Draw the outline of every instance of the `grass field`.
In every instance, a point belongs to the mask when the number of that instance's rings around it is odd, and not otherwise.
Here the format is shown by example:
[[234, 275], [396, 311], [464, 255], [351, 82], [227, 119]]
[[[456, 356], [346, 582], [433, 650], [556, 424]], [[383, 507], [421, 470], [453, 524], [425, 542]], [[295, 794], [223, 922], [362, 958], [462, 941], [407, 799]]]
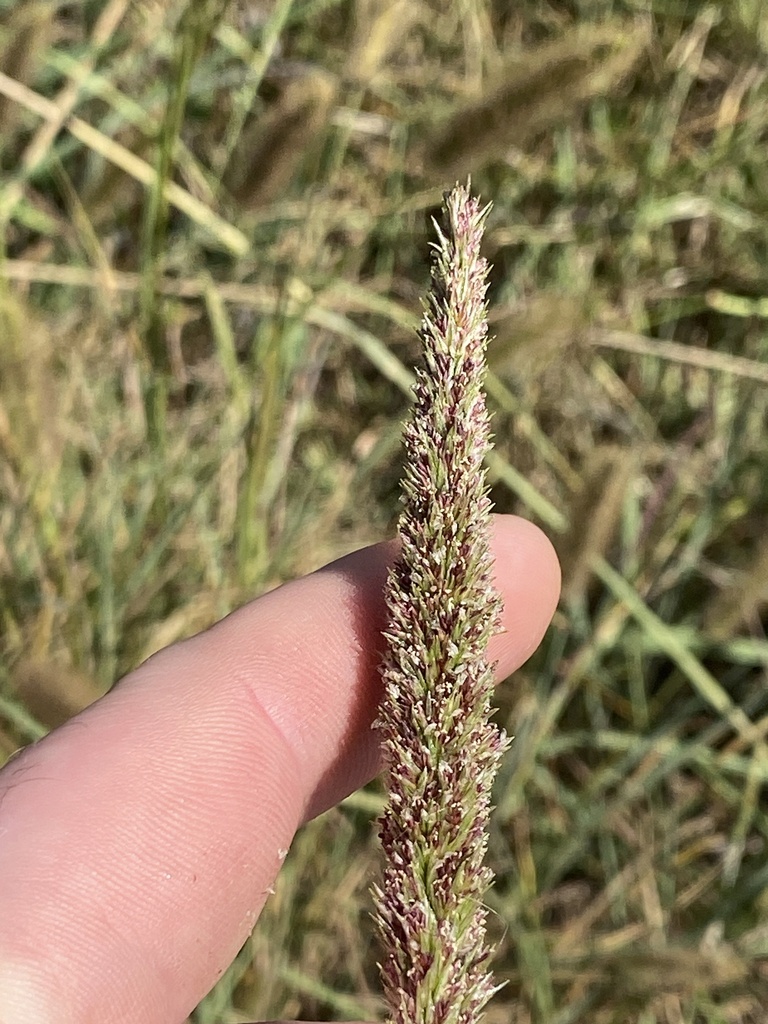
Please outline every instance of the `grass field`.
[[[493, 202], [485, 250], [493, 264], [489, 396], [497, 445], [489, 466], [496, 508], [532, 517], [554, 538], [564, 566], [564, 596], [553, 626], [537, 656], [499, 690], [499, 718], [516, 737], [499, 779], [490, 851], [497, 882], [490, 896], [501, 991], [489, 1009], [488, 1024], [750, 1024], [768, 1015], [768, 540], [768, 12], [761, 0], [251, 0], [0, 0], [0, 760], [64, 719], [157, 649], [201, 629], [253, 595], [393, 531], [398, 505], [399, 435], [407, 404], [433, 216], [444, 189], [471, 172], [474, 189]], [[300, 833], [252, 940], [192, 1020], [204, 1024], [275, 1018], [372, 1019], [381, 1013], [368, 888], [378, 863], [374, 824], [381, 791], [372, 785]]]

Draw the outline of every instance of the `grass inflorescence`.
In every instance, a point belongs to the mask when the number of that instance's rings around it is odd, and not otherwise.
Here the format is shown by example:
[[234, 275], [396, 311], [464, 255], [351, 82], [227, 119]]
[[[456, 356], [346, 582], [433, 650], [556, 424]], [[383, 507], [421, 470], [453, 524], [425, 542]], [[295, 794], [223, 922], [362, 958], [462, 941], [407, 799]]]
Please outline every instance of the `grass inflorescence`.
[[493, 874], [484, 862], [492, 787], [506, 740], [490, 719], [493, 670], [486, 653], [488, 640], [499, 624], [500, 599], [492, 584], [488, 533], [490, 513], [483, 463], [490, 449], [489, 422], [482, 389], [485, 372], [487, 263], [479, 254], [486, 212], [464, 187], [458, 186], [445, 197], [445, 225], [438, 229], [430, 293], [421, 330], [424, 358], [417, 372], [412, 416], [405, 431], [404, 507], [397, 526], [402, 549], [387, 581], [388, 624], [383, 669], [384, 694], [378, 720], [386, 754], [388, 803], [379, 825], [385, 859], [384, 876], [374, 892], [384, 951], [382, 975], [392, 1021], [397, 1024], [476, 1024], [494, 988], [488, 965], [484, 896]]

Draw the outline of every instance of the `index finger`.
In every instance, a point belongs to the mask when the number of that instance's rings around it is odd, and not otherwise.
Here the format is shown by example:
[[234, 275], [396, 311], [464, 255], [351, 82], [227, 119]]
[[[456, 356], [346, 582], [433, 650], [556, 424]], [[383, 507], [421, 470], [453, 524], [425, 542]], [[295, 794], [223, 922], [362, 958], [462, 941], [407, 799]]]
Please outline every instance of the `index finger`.
[[[0, 776], [0, 1024], [58, 1023], [171, 1024], [181, 1021], [224, 971], [251, 930], [298, 825], [367, 781], [378, 770], [378, 743], [370, 728], [379, 695], [377, 663], [384, 612], [381, 588], [395, 549], [390, 543], [355, 553], [308, 577], [286, 585], [237, 611], [208, 631], [156, 655], [92, 707], [9, 764]], [[497, 517], [493, 544], [507, 632], [494, 638], [492, 652], [502, 678], [526, 659], [541, 639], [556, 602], [560, 576], [550, 544], [534, 526], [512, 517]]]

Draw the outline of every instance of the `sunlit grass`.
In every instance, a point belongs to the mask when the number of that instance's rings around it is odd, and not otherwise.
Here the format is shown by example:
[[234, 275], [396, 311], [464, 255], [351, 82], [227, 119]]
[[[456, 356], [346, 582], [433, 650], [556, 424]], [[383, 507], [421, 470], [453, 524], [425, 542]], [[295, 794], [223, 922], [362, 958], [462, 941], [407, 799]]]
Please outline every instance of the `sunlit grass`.
[[[534, 517], [556, 539], [565, 567], [565, 598], [540, 653], [499, 692], [500, 720], [516, 738], [498, 781], [490, 854], [497, 882], [488, 899], [503, 988], [489, 1008], [490, 1023], [750, 1024], [768, 1006], [768, 868], [765, 512], [768, 504], [765, 161], [767, 15], [758, 0], [724, 4], [505, 2], [501, 0], [287, 0], [231, 4], [117, 0], [93, 5], [0, 0], [0, 715], [0, 759], [39, 736], [158, 648], [204, 627], [255, 593], [392, 532], [397, 509], [400, 425], [406, 410], [433, 215], [454, 175], [472, 172], [473, 189], [494, 202], [485, 252], [493, 263], [489, 392], [497, 447], [488, 468], [497, 508]], [[381, 802], [374, 786], [306, 828], [297, 839], [253, 939], [195, 1017], [197, 1024], [283, 1017], [358, 1018], [381, 1013], [368, 888], [377, 864], [373, 824]]]

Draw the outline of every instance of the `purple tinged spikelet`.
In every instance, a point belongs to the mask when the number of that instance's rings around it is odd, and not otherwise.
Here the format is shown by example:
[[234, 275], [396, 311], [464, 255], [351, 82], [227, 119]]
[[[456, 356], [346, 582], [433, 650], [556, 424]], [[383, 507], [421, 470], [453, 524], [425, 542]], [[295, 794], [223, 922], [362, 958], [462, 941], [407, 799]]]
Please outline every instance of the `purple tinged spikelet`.
[[388, 771], [389, 802], [378, 825], [386, 862], [381, 883], [373, 892], [384, 951], [381, 971], [392, 1024], [476, 1024], [495, 987], [487, 966], [492, 951], [487, 944], [483, 898], [493, 875], [484, 863], [492, 784], [507, 740], [490, 721], [493, 668], [486, 656], [488, 638], [499, 629], [501, 599], [493, 587], [488, 537], [490, 509], [482, 462], [490, 447], [489, 421], [482, 389], [485, 368], [487, 264], [479, 252], [487, 211], [459, 184], [445, 198], [446, 230], [438, 229], [431, 288], [420, 333], [425, 363], [417, 372], [414, 413], [404, 432], [403, 510], [399, 522], [402, 553], [389, 575], [386, 595], [389, 618], [382, 672], [385, 690], [376, 727], [382, 732]]

